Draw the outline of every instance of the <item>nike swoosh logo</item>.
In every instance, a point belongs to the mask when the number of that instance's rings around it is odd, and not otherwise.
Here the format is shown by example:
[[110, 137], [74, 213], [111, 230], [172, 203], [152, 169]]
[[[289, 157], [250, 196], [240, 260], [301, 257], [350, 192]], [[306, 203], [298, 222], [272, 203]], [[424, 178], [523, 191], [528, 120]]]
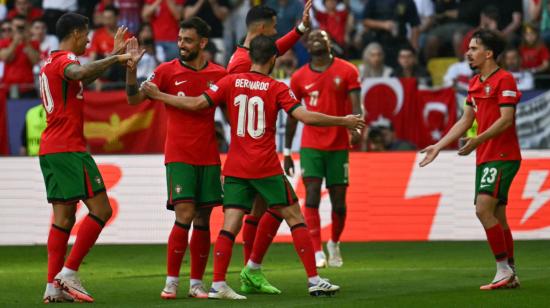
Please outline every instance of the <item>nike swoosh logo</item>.
[[490, 187], [490, 185], [480, 185], [480, 188], [485, 188]]
[[315, 85], [313, 82], [312, 84], [307, 85], [304, 87], [307, 91], [308, 90]]
[[175, 85], [177, 86], [182, 84], [188, 81], [186, 80], [182, 81], [175, 81]]

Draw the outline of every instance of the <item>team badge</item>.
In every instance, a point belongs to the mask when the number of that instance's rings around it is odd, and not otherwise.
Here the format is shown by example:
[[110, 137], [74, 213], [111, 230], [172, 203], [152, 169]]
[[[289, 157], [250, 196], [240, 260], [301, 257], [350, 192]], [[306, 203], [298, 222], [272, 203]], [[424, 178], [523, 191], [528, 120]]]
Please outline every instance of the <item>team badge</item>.
[[98, 176], [97, 175], [94, 179], [97, 184], [101, 184], [102, 182], [101, 178]]
[[485, 95], [488, 96], [491, 91], [491, 89], [490, 85], [486, 85], [484, 88]]
[[295, 95], [291, 89], [289, 89], [289, 94], [293, 99], [297, 100], [296, 96]]
[[339, 87], [342, 81], [342, 79], [338, 76], [334, 78], [334, 82], [337, 88], [338, 87]]
[[77, 59], [76, 55], [72, 53], [68, 53], [70, 54], [67, 54], [68, 59], [72, 61], [76, 61]]
[[177, 186], [176, 184], [175, 190], [177, 194], [180, 194], [182, 191], [182, 186], [178, 184]]

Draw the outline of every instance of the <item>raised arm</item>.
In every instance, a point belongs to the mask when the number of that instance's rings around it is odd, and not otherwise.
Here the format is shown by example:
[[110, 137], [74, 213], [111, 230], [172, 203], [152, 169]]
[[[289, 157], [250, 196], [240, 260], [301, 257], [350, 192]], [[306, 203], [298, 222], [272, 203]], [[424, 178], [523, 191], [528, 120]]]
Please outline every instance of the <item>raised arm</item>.
[[140, 103], [144, 101], [147, 97], [145, 93], [138, 87], [137, 80], [137, 65], [140, 58], [144, 55], [145, 50], [139, 51], [139, 45], [137, 39], [133, 38], [128, 42], [127, 53], [131, 54], [133, 59], [138, 59], [132, 61], [134, 65], [127, 67], [126, 80], [126, 92], [129, 105], [135, 105]]
[[168, 94], [160, 91], [157, 86], [153, 83], [149, 82], [144, 82], [141, 89], [146, 95], [152, 99], [164, 102], [166, 104], [174, 107], [180, 109], [195, 111], [205, 109], [211, 106], [211, 105], [206, 95], [202, 95], [194, 97], [177, 96]]
[[93, 82], [96, 79], [107, 69], [111, 66], [116, 63], [124, 63], [131, 58], [130, 54], [126, 53], [126, 54], [117, 55], [113, 55], [97, 61], [93, 61], [83, 65], [74, 64], [70, 65], [66, 68], [64, 73], [66, 78], [73, 80], [77, 80], [82, 81], [86, 84]]
[[150, 22], [150, 19], [151, 17], [159, 7], [163, 0], [157, 0], [151, 4], [145, 4], [142, 10], [142, 15], [141, 13], [142, 19], [146, 22]]
[[276, 41], [277, 51], [278, 49], [278, 55], [280, 56], [284, 54], [298, 42], [303, 34], [311, 27], [311, 23], [309, 13], [312, 4], [311, 0], [308, 0], [304, 7], [302, 19], [301, 23], [295, 28], [290, 31]]

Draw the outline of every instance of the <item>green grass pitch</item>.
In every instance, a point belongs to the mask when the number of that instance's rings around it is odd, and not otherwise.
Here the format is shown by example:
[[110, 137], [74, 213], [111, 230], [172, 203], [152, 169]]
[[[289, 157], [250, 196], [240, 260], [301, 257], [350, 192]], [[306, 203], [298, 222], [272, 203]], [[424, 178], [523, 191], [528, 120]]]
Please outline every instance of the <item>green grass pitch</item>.
[[[342, 244], [344, 267], [339, 269], [321, 269], [320, 274], [341, 286], [342, 291], [332, 298], [313, 298], [307, 294], [304, 271], [291, 244], [273, 244], [264, 261], [264, 271], [269, 280], [283, 291], [283, 295], [252, 295], [244, 302], [187, 299], [189, 263], [187, 253], [182, 269], [178, 299], [170, 301], [161, 300], [159, 294], [164, 284], [165, 260], [165, 245], [99, 245], [93, 248], [81, 268], [81, 277], [86, 287], [95, 297], [97, 306], [112, 307], [309, 307], [550, 307], [550, 241], [518, 241], [516, 245], [516, 261], [522, 285], [518, 290], [478, 291], [479, 285], [489, 282], [494, 274], [495, 267], [488, 246], [485, 242], [436, 242], [348, 243]], [[46, 250], [44, 246], [25, 246], [21, 247], [0, 247], [0, 307], [17, 307], [40, 306], [46, 273]], [[241, 245], [236, 245], [228, 276], [228, 282], [235, 289], [239, 288], [238, 276], [242, 262]], [[205, 279], [209, 286], [212, 267], [209, 263]]]

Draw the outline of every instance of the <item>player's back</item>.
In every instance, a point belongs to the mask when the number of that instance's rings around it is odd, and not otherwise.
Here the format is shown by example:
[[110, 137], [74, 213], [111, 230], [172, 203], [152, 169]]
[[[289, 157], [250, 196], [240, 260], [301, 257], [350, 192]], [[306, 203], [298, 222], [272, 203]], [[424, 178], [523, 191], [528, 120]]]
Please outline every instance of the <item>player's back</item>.
[[86, 144], [83, 132], [83, 87], [81, 82], [70, 80], [64, 76], [64, 72], [67, 67], [74, 64], [79, 64], [78, 60], [74, 53], [67, 51], [54, 51], [46, 61], [39, 74], [41, 96], [47, 115], [47, 125], [45, 130], [42, 135], [40, 145], [40, 155], [63, 152], [82, 152], [86, 151]]
[[[167, 133], [165, 145], [165, 163], [176, 162], [183, 162], [196, 165], [213, 165], [220, 164], [219, 153], [217, 147], [214, 118], [215, 108], [210, 108], [198, 111], [186, 111], [167, 105]], [[156, 70], [150, 81], [156, 84], [160, 90], [171, 95], [184, 96], [197, 96], [201, 94], [213, 84], [227, 74], [224, 68], [216, 64], [208, 62], [202, 69], [197, 70], [184, 64], [178, 58], [160, 65]]]
[[280, 109], [290, 112], [295, 108], [300, 105], [288, 87], [284, 84], [260, 73], [249, 72], [240, 74], [228, 75], [206, 93], [215, 103], [226, 102], [231, 126], [231, 141], [227, 159], [224, 168], [224, 175], [245, 178], [261, 178], [283, 173], [276, 152], [275, 138], [277, 117]]

